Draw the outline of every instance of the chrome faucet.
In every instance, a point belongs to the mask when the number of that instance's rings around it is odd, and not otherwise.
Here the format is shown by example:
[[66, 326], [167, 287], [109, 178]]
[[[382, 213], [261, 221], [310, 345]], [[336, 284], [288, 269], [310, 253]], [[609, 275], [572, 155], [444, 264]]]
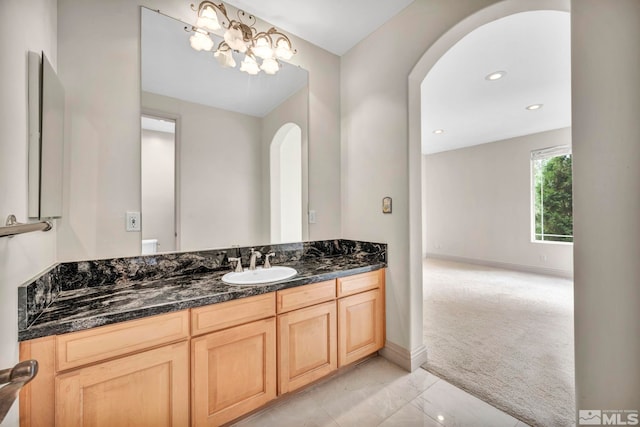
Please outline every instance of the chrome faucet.
[[275, 256], [275, 252], [271, 252], [265, 255], [265, 259], [263, 267], [265, 269], [271, 268], [271, 266], [269, 258], [273, 256]]
[[241, 257], [229, 257], [228, 260], [230, 262], [236, 262], [234, 270], [234, 272], [243, 272], [242, 264], [241, 261]]
[[258, 251], [257, 251], [252, 248], [251, 249], [249, 270], [255, 270], [256, 268], [256, 259], [257, 259], [261, 258], [262, 254]]

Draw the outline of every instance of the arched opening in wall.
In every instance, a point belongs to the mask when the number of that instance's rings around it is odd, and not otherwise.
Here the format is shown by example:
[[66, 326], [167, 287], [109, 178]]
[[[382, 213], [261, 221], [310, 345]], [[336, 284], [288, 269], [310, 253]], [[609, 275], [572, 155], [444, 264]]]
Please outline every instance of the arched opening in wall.
[[[410, 221], [412, 289], [419, 287], [423, 294], [422, 327], [429, 360], [422, 367], [532, 425], [572, 425], [575, 416], [573, 331], [572, 262], [571, 226], [561, 233], [549, 233], [540, 227], [536, 179], [543, 175], [539, 160], [548, 154], [560, 158], [570, 174], [571, 123], [570, 88], [570, 22], [568, 1], [528, 2], [505, 1], [485, 9], [456, 25], [428, 50], [409, 76], [410, 98]], [[571, 176], [563, 187], [565, 205], [571, 205]], [[553, 243], [538, 237], [557, 239]]]
[[271, 243], [295, 242], [302, 240], [302, 134], [301, 127], [293, 123], [287, 123], [278, 130], [272, 140], [270, 147], [270, 179]]

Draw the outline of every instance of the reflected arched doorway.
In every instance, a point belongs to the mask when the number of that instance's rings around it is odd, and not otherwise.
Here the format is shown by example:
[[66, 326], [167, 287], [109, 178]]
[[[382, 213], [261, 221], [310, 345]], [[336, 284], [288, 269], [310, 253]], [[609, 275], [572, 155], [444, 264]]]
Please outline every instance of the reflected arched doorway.
[[270, 179], [271, 243], [277, 243], [301, 241], [303, 232], [302, 227], [302, 131], [296, 123], [286, 123], [275, 133], [270, 146]]

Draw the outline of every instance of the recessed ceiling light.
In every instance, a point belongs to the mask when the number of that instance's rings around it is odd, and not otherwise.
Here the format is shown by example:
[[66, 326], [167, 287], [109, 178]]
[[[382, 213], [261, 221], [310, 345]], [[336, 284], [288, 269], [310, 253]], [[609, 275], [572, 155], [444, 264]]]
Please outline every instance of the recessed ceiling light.
[[542, 108], [543, 106], [543, 104], [533, 104], [528, 106], [527, 105], [526, 109], [531, 111], [533, 110], [537, 110]]
[[437, 129], [432, 132], [435, 134], [443, 134], [445, 131], [442, 129]]
[[438, 415], [437, 418], [439, 421], [444, 421], [445, 417], [442, 415]]
[[485, 80], [492, 81], [498, 80], [505, 76], [506, 75], [506, 71], [495, 71], [485, 76]]

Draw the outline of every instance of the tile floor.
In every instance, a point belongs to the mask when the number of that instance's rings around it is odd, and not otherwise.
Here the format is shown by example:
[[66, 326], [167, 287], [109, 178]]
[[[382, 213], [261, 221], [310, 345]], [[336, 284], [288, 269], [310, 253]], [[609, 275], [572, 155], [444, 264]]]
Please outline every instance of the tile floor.
[[268, 408], [233, 425], [239, 427], [364, 427], [375, 426], [388, 427], [392, 426], [407, 427], [417, 426], [432, 427], [450, 426], [467, 427], [527, 427], [523, 423], [422, 369], [409, 373], [379, 356], [365, 361], [350, 371], [305, 390], [280, 404]]

